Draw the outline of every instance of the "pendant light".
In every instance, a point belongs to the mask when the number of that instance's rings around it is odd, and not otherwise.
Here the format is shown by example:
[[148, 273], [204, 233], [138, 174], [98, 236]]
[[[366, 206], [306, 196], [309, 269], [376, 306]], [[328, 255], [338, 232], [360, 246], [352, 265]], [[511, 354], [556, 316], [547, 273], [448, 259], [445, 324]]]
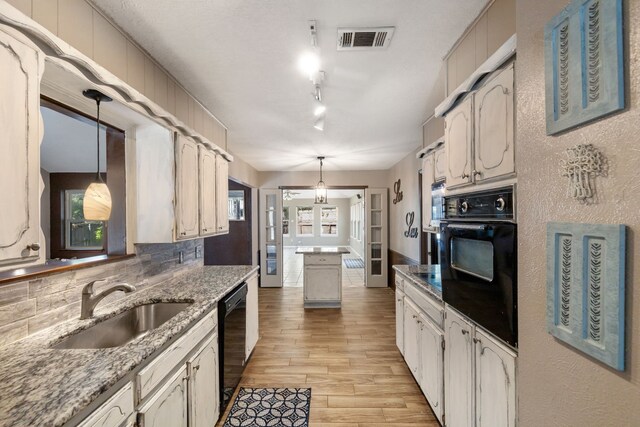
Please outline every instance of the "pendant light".
[[320, 179], [318, 183], [315, 188], [315, 204], [327, 204], [327, 189], [325, 184], [322, 178], [322, 171], [323, 161], [325, 157], [321, 156], [316, 157], [320, 162]]
[[97, 169], [96, 178], [85, 191], [83, 203], [83, 212], [85, 220], [107, 221], [110, 216], [112, 205], [111, 195], [106, 183], [102, 179], [100, 171], [100, 103], [113, 101], [111, 98], [96, 90], [91, 89], [83, 91], [83, 95], [88, 98], [95, 100], [97, 108], [96, 128], [97, 136]]

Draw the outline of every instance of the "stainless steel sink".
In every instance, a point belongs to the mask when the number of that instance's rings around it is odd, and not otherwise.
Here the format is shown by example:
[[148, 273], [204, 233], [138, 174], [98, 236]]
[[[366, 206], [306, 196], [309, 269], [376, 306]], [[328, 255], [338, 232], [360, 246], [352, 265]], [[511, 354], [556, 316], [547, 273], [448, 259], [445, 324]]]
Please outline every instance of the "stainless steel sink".
[[89, 349], [110, 348], [124, 345], [158, 327], [188, 307], [191, 303], [181, 303], [163, 302], [136, 306], [114, 317], [110, 318], [69, 337], [51, 347], [58, 349]]

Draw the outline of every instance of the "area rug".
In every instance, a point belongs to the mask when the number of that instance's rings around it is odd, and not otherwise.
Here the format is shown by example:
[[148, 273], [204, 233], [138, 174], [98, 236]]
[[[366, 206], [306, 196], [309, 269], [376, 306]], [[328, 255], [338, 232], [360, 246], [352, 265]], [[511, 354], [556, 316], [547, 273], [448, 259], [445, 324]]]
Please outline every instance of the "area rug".
[[346, 267], [349, 268], [364, 268], [364, 262], [362, 259], [358, 258], [345, 258], [343, 261]]
[[241, 388], [224, 424], [224, 427], [246, 427], [250, 426], [281, 427], [308, 427], [311, 396], [311, 388], [246, 388]]

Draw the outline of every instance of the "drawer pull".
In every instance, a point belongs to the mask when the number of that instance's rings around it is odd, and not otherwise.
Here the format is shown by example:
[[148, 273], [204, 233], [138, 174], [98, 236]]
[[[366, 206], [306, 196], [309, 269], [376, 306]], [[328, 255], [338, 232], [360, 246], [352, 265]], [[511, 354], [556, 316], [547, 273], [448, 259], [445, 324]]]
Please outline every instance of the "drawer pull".
[[462, 329], [464, 330], [461, 330], [462, 335], [466, 335], [469, 334], [469, 331]]

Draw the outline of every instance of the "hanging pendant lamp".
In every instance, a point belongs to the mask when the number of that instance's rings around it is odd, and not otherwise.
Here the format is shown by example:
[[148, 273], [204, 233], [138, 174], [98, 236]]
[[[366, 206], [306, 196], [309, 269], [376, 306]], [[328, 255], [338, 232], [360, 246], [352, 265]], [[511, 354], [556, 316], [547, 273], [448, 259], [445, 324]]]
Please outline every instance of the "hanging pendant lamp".
[[322, 178], [322, 171], [323, 161], [325, 157], [321, 156], [316, 157], [320, 162], [320, 179], [318, 183], [315, 188], [315, 204], [327, 204], [327, 189], [325, 184]]
[[106, 183], [102, 179], [100, 171], [100, 103], [113, 101], [111, 98], [96, 90], [90, 89], [83, 91], [83, 95], [88, 98], [95, 100], [97, 107], [96, 129], [97, 135], [97, 171], [95, 181], [89, 185], [84, 194], [83, 207], [83, 212], [85, 220], [105, 221], [109, 220], [112, 206], [111, 195]]

